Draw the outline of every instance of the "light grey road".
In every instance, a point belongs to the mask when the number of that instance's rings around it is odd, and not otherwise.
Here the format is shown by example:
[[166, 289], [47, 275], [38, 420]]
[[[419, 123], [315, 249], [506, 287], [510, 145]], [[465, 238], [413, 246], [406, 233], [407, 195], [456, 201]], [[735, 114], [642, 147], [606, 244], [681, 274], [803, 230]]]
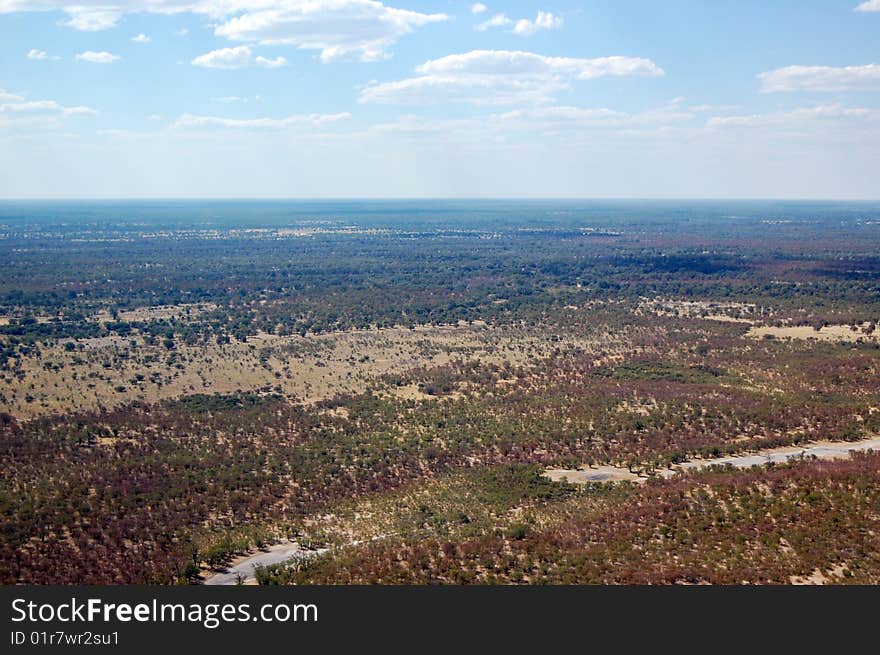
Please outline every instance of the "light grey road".
[[707, 460], [698, 460], [685, 462], [678, 466], [683, 470], [704, 468], [711, 465], [722, 465], [729, 464], [737, 468], [748, 468], [755, 465], [762, 465], [774, 462], [784, 462], [801, 456], [808, 457], [814, 456], [819, 459], [831, 459], [843, 457], [854, 451], [880, 450], [880, 437], [857, 442], [819, 442], [800, 448], [796, 447], [776, 449], [751, 455], [733, 456]]
[[[681, 471], [704, 469], [709, 466], [729, 464], [736, 468], [748, 468], [756, 465], [760, 466], [774, 462], [781, 463], [800, 457], [815, 457], [823, 460], [847, 457], [849, 453], [855, 451], [880, 450], [880, 436], [871, 439], [855, 442], [832, 442], [828, 441], [816, 442], [803, 447], [782, 447], [751, 454], [730, 456], [713, 459], [700, 459], [688, 461], [677, 465], [672, 469], [665, 469], [657, 473], [664, 477], [670, 477]], [[607, 465], [590, 468], [574, 469], [549, 469], [544, 472], [551, 480], [557, 481], [565, 479], [569, 482], [580, 484], [605, 481], [626, 480], [638, 483], [645, 482], [648, 478], [631, 472], [624, 468]]]
[[240, 574], [243, 583], [248, 583], [252, 584], [255, 579], [255, 566], [260, 565], [266, 566], [283, 562], [294, 559], [310, 557], [327, 551], [323, 550], [304, 550], [296, 542], [283, 542], [269, 547], [265, 550], [244, 558], [232, 564], [225, 573], [218, 573], [206, 579], [204, 585], [236, 585]]

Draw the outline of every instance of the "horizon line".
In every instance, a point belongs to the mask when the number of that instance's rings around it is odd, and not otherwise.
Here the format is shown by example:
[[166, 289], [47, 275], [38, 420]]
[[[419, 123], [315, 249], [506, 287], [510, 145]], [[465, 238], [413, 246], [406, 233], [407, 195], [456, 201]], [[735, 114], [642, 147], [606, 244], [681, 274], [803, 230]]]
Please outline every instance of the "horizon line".
[[125, 201], [157, 202], [170, 201], [227, 201], [231, 202], [256, 201], [315, 202], [374, 201], [501, 201], [524, 202], [559, 201], [639, 201], [672, 202], [712, 201], [727, 202], [880, 202], [880, 197], [807, 197], [797, 196], [763, 197], [688, 196], [674, 197], [624, 196], [426, 196], [341, 196], [337, 197], [319, 196], [308, 197], [288, 196], [105, 196], [79, 197], [48, 197], [15, 196], [11, 197], [0, 197], [0, 202], [102, 202]]

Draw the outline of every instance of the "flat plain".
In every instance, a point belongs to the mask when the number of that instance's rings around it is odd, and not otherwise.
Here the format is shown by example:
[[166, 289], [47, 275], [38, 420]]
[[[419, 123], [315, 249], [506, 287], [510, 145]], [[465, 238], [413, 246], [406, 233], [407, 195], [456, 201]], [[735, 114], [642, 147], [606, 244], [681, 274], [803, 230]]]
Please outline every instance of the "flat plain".
[[869, 203], [375, 202], [367, 203], [0, 203], [0, 458], [0, 583], [48, 583], [414, 583], [555, 584], [582, 583], [880, 583], [880, 363], [880, 207]]

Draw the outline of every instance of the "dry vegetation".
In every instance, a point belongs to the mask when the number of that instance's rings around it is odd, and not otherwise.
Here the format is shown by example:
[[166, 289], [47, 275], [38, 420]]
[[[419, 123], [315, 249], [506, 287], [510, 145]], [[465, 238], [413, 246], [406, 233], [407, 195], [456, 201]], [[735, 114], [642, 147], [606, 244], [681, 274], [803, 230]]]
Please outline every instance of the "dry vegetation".
[[[272, 391], [302, 403], [313, 403], [343, 393], [361, 393], [376, 385], [381, 376], [447, 364], [455, 359], [466, 359], [488, 365], [522, 367], [543, 361], [556, 350], [576, 348], [601, 353], [606, 357], [621, 357], [628, 347], [622, 335], [595, 330], [590, 334], [571, 334], [550, 342], [541, 326], [493, 328], [476, 323], [447, 326], [397, 327], [300, 336], [281, 336], [259, 333], [242, 342], [212, 343], [201, 345], [147, 345], [141, 337], [110, 336], [68, 341], [42, 348], [39, 358], [23, 358], [16, 367], [16, 375], [0, 375], [0, 398], [5, 399], [6, 410], [19, 417], [30, 418], [61, 412], [110, 408], [134, 401], [151, 402], [197, 393], [230, 393]], [[390, 392], [398, 396], [416, 398], [428, 396], [415, 387], [392, 387]]]
[[603, 228], [515, 219], [482, 228], [480, 222], [345, 226], [286, 225], [273, 230], [224, 228], [137, 239], [126, 225], [72, 234], [6, 226], [0, 245], [9, 273], [0, 283], [0, 583], [187, 583], [266, 543], [285, 538], [329, 550], [323, 556], [260, 570], [261, 583], [878, 583], [880, 456], [867, 452], [828, 462], [809, 460], [746, 470], [701, 470], [720, 457], [876, 438], [880, 430], [880, 260], [880, 233], [841, 234], [838, 220], [773, 225], [774, 233], [749, 240], [710, 219], [683, 227], [654, 215]]

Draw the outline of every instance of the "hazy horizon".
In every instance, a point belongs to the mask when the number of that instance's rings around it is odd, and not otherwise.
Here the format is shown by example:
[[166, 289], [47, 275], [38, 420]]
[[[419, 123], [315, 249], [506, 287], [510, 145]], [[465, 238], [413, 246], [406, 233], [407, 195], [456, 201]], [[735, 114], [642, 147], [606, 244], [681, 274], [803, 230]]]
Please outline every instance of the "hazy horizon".
[[811, 197], [807, 196], [793, 197], [700, 197], [696, 196], [664, 197], [640, 196], [619, 197], [615, 196], [410, 196], [251, 196], [165, 196], [143, 197], [136, 196], [54, 197], [21, 197], [0, 197], [0, 203], [31, 202], [61, 203], [66, 202], [214, 202], [335, 202], [358, 201], [393, 202], [397, 201], [416, 202], [446, 201], [455, 202], [551, 202], [556, 201], [579, 202], [680, 202], [781, 203], [880, 203], [880, 197]]

